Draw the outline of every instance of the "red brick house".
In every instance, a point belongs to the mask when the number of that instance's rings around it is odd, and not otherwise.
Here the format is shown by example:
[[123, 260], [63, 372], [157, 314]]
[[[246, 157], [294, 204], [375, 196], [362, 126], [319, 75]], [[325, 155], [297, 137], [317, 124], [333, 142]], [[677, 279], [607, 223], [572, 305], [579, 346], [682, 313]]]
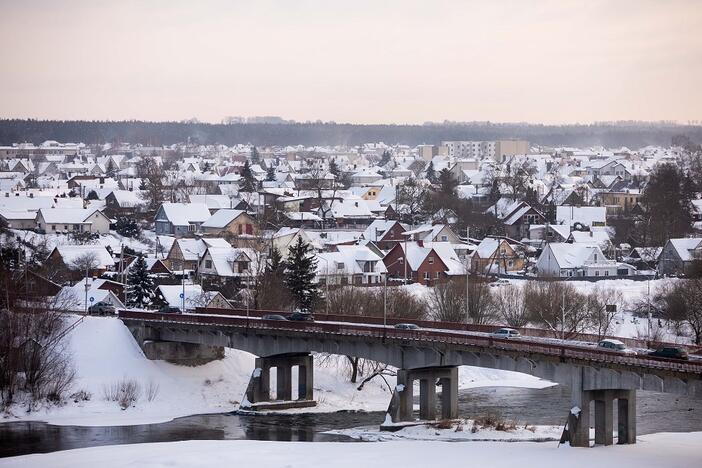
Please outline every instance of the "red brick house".
[[406, 231], [405, 227], [398, 221], [392, 220], [375, 220], [367, 227], [363, 234], [364, 239], [375, 243], [381, 250], [390, 250], [398, 243], [402, 242], [406, 239], [402, 234]]
[[409, 281], [431, 286], [446, 279], [450, 276], [465, 275], [465, 269], [450, 244], [441, 242], [424, 244], [420, 242], [409, 242], [405, 243], [397, 243], [383, 259], [390, 278], [405, 278], [405, 272]]

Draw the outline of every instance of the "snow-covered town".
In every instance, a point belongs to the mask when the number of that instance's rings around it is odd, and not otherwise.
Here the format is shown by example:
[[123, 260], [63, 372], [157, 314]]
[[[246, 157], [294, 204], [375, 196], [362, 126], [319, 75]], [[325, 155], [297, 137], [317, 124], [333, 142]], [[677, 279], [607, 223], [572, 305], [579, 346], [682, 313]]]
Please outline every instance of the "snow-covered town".
[[0, 399], [0, 467], [316, 467], [415, 468], [437, 465], [506, 467], [689, 467], [702, 465], [702, 108], [699, 28], [702, 10], [692, 1], [550, 2], [546, 0], [334, 2], [220, 1], [0, 2]]

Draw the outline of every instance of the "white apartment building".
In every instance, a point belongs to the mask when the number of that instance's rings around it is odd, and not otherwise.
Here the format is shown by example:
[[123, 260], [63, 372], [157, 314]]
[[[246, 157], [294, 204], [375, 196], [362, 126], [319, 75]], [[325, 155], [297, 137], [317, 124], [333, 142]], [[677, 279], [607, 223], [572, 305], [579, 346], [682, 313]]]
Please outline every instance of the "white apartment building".
[[498, 140], [494, 141], [443, 141], [442, 146], [446, 148], [447, 156], [459, 159], [491, 159], [497, 162], [504, 162], [508, 157], [519, 154], [527, 154], [529, 151], [529, 145], [528, 141], [522, 140]]

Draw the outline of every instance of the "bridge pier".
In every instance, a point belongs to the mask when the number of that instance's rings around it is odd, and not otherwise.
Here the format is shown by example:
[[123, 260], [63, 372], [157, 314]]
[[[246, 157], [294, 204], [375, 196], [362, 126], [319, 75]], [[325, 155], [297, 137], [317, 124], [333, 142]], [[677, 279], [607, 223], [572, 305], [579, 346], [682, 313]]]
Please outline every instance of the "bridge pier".
[[[316, 406], [313, 395], [313, 356], [308, 353], [289, 354], [255, 358], [255, 368], [246, 391], [246, 401], [242, 402], [242, 409], [260, 410], [265, 409], [284, 409]], [[296, 400], [292, 400], [292, 370], [293, 366], [298, 366], [298, 392]], [[271, 400], [270, 383], [270, 372], [274, 367], [276, 371], [276, 400]]]
[[[572, 400], [573, 409], [569, 415], [568, 424], [568, 434], [571, 447], [590, 447], [590, 431], [591, 423], [594, 422], [595, 434], [595, 445], [613, 445], [613, 424], [614, 400], [617, 400], [617, 444], [634, 444], [636, 440], [636, 390], [630, 389], [613, 389], [583, 390], [575, 385], [572, 389]], [[594, 421], [591, 421], [590, 407], [594, 404]], [[579, 379], [575, 378], [573, 383], [577, 385]], [[576, 407], [580, 411], [575, 411]]]
[[[449, 367], [435, 367], [416, 369], [398, 369], [397, 376], [397, 384], [388, 409], [388, 414], [392, 423], [410, 422], [414, 421], [413, 414], [414, 381], [419, 380], [420, 386], [420, 420], [437, 420], [436, 406], [437, 398], [436, 388], [437, 384], [441, 386], [441, 419], [455, 419], [458, 415], [458, 366]], [[384, 427], [390, 421], [385, 420]]]

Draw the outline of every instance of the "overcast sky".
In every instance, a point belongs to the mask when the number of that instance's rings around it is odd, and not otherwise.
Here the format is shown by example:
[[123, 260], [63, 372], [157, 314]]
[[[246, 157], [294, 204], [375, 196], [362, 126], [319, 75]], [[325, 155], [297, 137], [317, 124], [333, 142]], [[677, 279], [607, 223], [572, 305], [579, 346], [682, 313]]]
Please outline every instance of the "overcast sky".
[[63, 119], [120, 119], [179, 120], [192, 117], [217, 123], [225, 116], [278, 115], [289, 119], [368, 123], [417, 123], [442, 120], [565, 123], [610, 120], [702, 120], [702, 0], [534, 1], [403, 1], [360, 0], [344, 1], [126, 0], [100, 1], [0, 0], [0, 116]]

